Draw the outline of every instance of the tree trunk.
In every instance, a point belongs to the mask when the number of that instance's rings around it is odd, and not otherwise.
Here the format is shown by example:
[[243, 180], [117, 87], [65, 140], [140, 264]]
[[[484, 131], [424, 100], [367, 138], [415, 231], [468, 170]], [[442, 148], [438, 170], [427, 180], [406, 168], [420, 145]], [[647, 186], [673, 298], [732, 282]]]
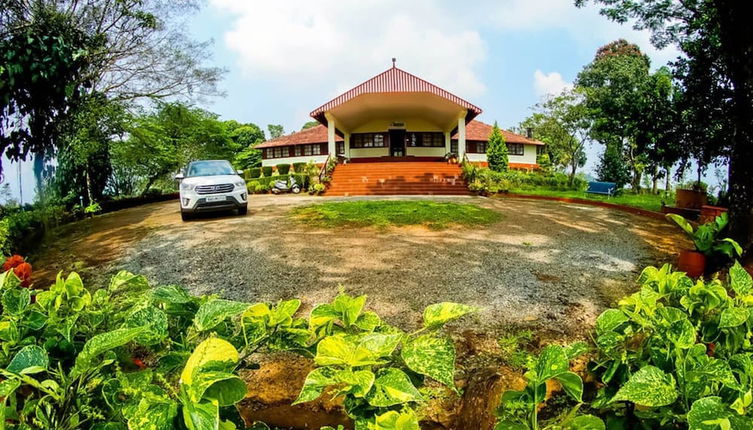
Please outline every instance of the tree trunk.
[[665, 170], [665, 193], [669, 193], [670, 192], [671, 184], [671, 167], [666, 167]]
[[730, 236], [739, 242], [750, 258], [753, 254], [750, 249], [753, 244], [753, 36], [749, 26], [751, 15], [748, 3], [735, 0], [715, 0], [723, 55], [733, 86], [733, 119], [735, 126], [729, 166], [730, 218]]
[[573, 161], [571, 164], [571, 171], [569, 175], [569, 186], [571, 186], [572, 187], [576, 173], [577, 167], [577, 161]]

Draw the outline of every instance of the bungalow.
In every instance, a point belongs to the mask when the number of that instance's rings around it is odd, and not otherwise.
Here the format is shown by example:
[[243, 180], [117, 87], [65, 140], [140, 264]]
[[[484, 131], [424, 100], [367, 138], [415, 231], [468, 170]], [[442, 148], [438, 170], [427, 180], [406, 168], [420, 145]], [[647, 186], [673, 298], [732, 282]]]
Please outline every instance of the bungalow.
[[[311, 115], [320, 125], [264, 142], [256, 147], [262, 151], [262, 166], [312, 161], [323, 165], [332, 154], [352, 162], [419, 161], [440, 161], [451, 153], [475, 163], [485, 164], [487, 143], [492, 127], [475, 119], [482, 112], [480, 108], [434, 85], [396, 67], [393, 60], [393, 67], [344, 93], [312, 111]], [[502, 130], [508, 148], [510, 168], [535, 169], [537, 156], [544, 144], [532, 138]]]

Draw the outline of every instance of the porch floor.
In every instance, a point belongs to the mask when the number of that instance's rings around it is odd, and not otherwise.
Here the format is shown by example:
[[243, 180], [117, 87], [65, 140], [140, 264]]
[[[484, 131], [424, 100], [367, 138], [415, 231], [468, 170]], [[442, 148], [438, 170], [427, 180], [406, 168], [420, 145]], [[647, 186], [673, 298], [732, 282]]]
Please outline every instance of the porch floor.
[[460, 165], [434, 161], [413, 161], [401, 160], [397, 162], [391, 162], [351, 163], [339, 165], [335, 168], [330, 186], [326, 194], [332, 196], [383, 195], [470, 195], [464, 180], [463, 181]]

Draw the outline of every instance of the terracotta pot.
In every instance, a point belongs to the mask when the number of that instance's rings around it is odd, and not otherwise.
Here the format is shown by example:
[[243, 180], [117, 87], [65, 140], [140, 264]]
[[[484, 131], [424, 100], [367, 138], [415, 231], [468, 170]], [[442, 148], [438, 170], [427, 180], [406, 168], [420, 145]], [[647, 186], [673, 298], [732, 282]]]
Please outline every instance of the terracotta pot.
[[699, 209], [707, 203], [707, 196], [706, 192], [702, 191], [691, 190], [683, 189], [676, 189], [676, 207], [680, 208]]
[[678, 263], [678, 269], [681, 271], [686, 272], [689, 277], [697, 277], [702, 276], [705, 270], [706, 262], [706, 257], [700, 252], [688, 250], [681, 250]]

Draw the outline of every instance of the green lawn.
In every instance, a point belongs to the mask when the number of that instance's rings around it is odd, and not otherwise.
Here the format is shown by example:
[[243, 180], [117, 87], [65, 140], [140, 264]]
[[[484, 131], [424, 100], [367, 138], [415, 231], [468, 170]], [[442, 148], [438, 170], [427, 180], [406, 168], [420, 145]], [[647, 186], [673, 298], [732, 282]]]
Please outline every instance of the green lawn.
[[317, 204], [294, 209], [292, 213], [294, 218], [302, 222], [323, 227], [376, 227], [381, 229], [393, 226], [424, 225], [431, 229], [438, 230], [445, 229], [453, 225], [474, 226], [494, 223], [501, 219], [501, 214], [495, 211], [470, 204], [463, 204], [427, 201], [393, 200], [384, 201], [359, 201], [337, 202]]
[[652, 211], [660, 211], [662, 200], [664, 200], [666, 204], [670, 205], [674, 204], [674, 199], [663, 197], [663, 195], [645, 194], [636, 194], [625, 192], [618, 196], [610, 197], [594, 194], [588, 194], [583, 191], [563, 191], [540, 188], [532, 189], [511, 189], [510, 193], [529, 195], [537, 195], [570, 198], [577, 198], [591, 200], [595, 200], [624, 205]]

